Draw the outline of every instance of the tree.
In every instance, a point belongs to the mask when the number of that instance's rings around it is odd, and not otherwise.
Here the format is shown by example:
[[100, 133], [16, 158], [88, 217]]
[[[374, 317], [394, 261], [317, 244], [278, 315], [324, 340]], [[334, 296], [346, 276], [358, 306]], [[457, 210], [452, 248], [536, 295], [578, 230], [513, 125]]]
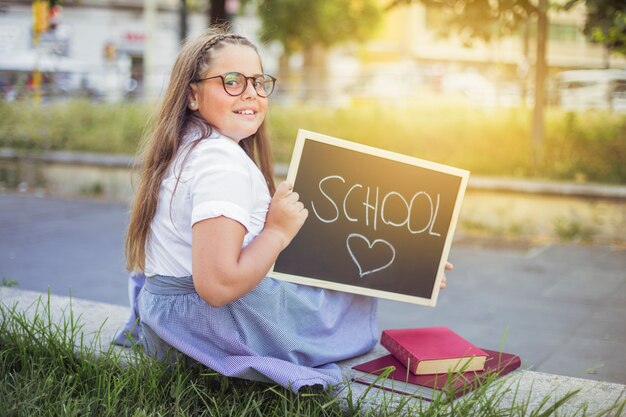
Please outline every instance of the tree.
[[588, 38], [594, 42], [603, 43], [609, 51], [620, 53], [626, 56], [626, 3], [622, 0], [570, 0], [563, 8], [568, 9], [580, 3], [584, 3], [587, 10], [587, 17], [585, 26], [583, 31]]
[[284, 49], [279, 61], [279, 77], [284, 80], [289, 79], [289, 57], [296, 52], [304, 52], [304, 72], [303, 77], [305, 98], [318, 98], [320, 93], [319, 85], [326, 85], [326, 51], [330, 47], [351, 41], [362, 41], [373, 35], [382, 15], [376, 0], [317, 0], [313, 1], [291, 0], [258, 0], [257, 7], [261, 22], [261, 39], [266, 42], [278, 41]]
[[[228, 25], [232, 19], [232, 15], [227, 4], [228, 0], [208, 0], [208, 15], [209, 25], [220, 25], [218, 26]], [[195, 2], [188, 2], [188, 0], [179, 0], [179, 38], [181, 45], [187, 37], [188, 31], [188, 14], [190, 10], [190, 4], [188, 3], [193, 3], [191, 6], [192, 9], [196, 10], [198, 6]], [[235, 8], [239, 4], [235, 2]], [[231, 10], [233, 7], [231, 4]]]
[[535, 71], [534, 104], [532, 122], [532, 136], [535, 164], [542, 158], [544, 126], [545, 81], [547, 74], [547, 67], [545, 57], [547, 38], [548, 18], [547, 14], [548, 6], [548, 0], [537, 0], [536, 4], [529, 0], [393, 0], [388, 8], [419, 1], [426, 6], [440, 8], [449, 14], [449, 21], [444, 33], [454, 31], [458, 32], [465, 43], [470, 44], [478, 38], [487, 42], [494, 38], [510, 35], [531, 19], [535, 18], [537, 22], [537, 34]]

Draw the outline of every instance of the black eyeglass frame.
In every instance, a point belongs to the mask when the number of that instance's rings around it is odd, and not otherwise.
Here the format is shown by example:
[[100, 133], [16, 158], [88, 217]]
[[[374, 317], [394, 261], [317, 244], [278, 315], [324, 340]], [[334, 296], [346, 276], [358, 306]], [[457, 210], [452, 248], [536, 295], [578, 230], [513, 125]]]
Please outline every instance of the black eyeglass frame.
[[[194, 80], [193, 82], [196, 83], [217, 78], [221, 78], [223, 87], [225, 92], [229, 95], [234, 97], [239, 96], [243, 94], [247, 88], [248, 84], [248, 80], [251, 80], [253, 88], [259, 97], [266, 98], [270, 96], [273, 92], [275, 88], [276, 78], [268, 74], [261, 74], [249, 77], [241, 73], [237, 72], [230, 72], [225, 74], [202, 78]], [[228, 90], [225, 83], [225, 76], [230, 74], [236, 74], [241, 76], [245, 78], [246, 82], [245, 86], [242, 88], [241, 92], [237, 94], [233, 94], [230, 92]], [[255, 88], [255, 83], [259, 77], [267, 77], [271, 80], [272, 84], [272, 88], [269, 94], [265, 95], [260, 94], [256, 87]]]

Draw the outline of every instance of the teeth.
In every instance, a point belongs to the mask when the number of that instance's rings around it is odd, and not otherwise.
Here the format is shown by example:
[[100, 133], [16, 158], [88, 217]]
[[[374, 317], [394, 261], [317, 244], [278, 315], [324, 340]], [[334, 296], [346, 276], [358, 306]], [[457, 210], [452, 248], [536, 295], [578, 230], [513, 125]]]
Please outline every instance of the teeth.
[[252, 110], [240, 110], [242, 111], [238, 111], [237, 113], [247, 115], [253, 115], [254, 113], [254, 111]]

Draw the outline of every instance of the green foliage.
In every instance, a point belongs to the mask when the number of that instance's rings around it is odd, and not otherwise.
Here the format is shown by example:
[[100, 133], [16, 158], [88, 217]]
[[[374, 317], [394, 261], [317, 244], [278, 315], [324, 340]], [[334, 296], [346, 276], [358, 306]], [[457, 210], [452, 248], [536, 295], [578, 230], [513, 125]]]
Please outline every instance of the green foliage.
[[[314, 106], [272, 106], [268, 118], [275, 158], [278, 162], [289, 163], [297, 131], [301, 128], [469, 170], [475, 175], [528, 177], [624, 184], [626, 180], [626, 115], [599, 111], [588, 111], [583, 115], [552, 109], [546, 114], [546, 134], [543, 160], [535, 167], [532, 160], [532, 145], [529, 132], [530, 111], [524, 108], [483, 110], [454, 102], [437, 100], [431, 97], [403, 107], [372, 103], [356, 103], [349, 107], [337, 109]], [[0, 103], [0, 146], [34, 151], [63, 150], [135, 154], [150, 112], [148, 105], [130, 104], [110, 105], [82, 102], [62, 103], [36, 108], [23, 103]], [[93, 192], [99, 191], [94, 185]]]
[[570, 0], [564, 7], [567, 9], [578, 3], [584, 2], [587, 10], [587, 18], [584, 29], [585, 35], [594, 42], [602, 43], [612, 51], [626, 55], [626, 2], [613, 0]]
[[82, 187], [80, 190], [80, 194], [85, 196], [96, 197], [102, 196], [104, 192], [105, 191], [104, 186], [101, 182], [97, 181], [87, 186]]
[[563, 241], [590, 242], [594, 233], [594, 229], [592, 227], [585, 224], [581, 220], [569, 219], [562, 217], [557, 217], [554, 222], [555, 231], [558, 237]]
[[18, 285], [17, 281], [16, 280], [12, 278], [2, 277], [2, 280], [0, 284], [0, 287], [13, 287]]
[[544, 175], [551, 178], [560, 179], [571, 179], [595, 182], [618, 183], [626, 183], [626, 116], [605, 112], [597, 112], [589, 111], [583, 114], [571, 113], [562, 113], [552, 112], [548, 114], [549, 120], [547, 124], [544, 163]]
[[48, 150], [69, 150], [116, 153], [135, 153], [149, 115], [149, 106], [134, 104], [100, 104], [79, 100], [34, 107], [27, 101], [10, 102], [0, 101], [0, 147], [9, 147], [17, 149]]
[[266, 42], [277, 41], [281, 43], [288, 54], [302, 49], [306, 46], [317, 44], [328, 47], [351, 41], [361, 41], [370, 37], [373, 33], [381, 18], [381, 11], [378, 6], [378, 2], [374, 0], [320, 0], [312, 1], [290, 0], [258, 0], [258, 13], [261, 20], [261, 39]]

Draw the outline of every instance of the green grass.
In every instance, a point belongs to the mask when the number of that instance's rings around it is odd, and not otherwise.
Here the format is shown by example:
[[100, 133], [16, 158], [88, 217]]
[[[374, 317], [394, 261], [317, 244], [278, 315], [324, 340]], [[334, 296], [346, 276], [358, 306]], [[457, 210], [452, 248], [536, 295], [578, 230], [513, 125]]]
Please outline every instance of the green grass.
[[67, 150], [129, 154], [133, 154], [136, 150], [149, 118], [151, 106], [145, 104], [125, 103], [110, 104], [94, 103], [84, 100], [75, 100], [36, 107], [27, 101], [11, 102], [0, 101], [0, 146], [34, 151], [45, 150]]
[[0, 329], [0, 400], [2, 416], [203, 416], [314, 415], [338, 415], [334, 399], [326, 393], [297, 395], [277, 387], [251, 382], [226, 378], [204, 368], [177, 363], [169, 367], [134, 350], [124, 351], [111, 346], [97, 354], [100, 339], [87, 337], [82, 333], [80, 321], [69, 312], [59, 324], [50, 320], [50, 305], [41, 303], [37, 305], [36, 315], [32, 317], [14, 308], [0, 307], [2, 321]]
[[[596, 111], [575, 114], [553, 109], [547, 110], [543, 156], [536, 164], [533, 160], [530, 133], [531, 110], [524, 108], [496, 109], [480, 109], [462, 103], [428, 96], [401, 107], [376, 103], [354, 103], [345, 109], [302, 105], [271, 105], [267, 121], [273, 138], [275, 159], [280, 162], [289, 162], [297, 130], [301, 128], [469, 170], [475, 175], [525, 177], [626, 184], [626, 115]], [[35, 107], [27, 102], [8, 103], [0, 101], [0, 146], [26, 150], [66, 150], [135, 154], [154, 105], [133, 103], [104, 104], [85, 101], [73, 101]]]
[[559, 239], [563, 241], [576, 242], [584, 242], [588, 243], [593, 241], [594, 229], [590, 226], [586, 225], [583, 220], [572, 219], [568, 219], [564, 217], [557, 217], [554, 221], [555, 232]]
[[[25, 312], [21, 309], [0, 305], [0, 415], [5, 416], [241, 416], [343, 416], [360, 415], [383, 416], [536, 416], [563, 416], [563, 406], [578, 394], [574, 391], [554, 400], [548, 396], [533, 408], [528, 398], [522, 398], [511, 379], [491, 380], [454, 403], [437, 397], [433, 402], [410, 403], [407, 396], [399, 400], [386, 395], [380, 405], [369, 406], [362, 395], [358, 397], [349, 385], [343, 387], [344, 403], [330, 391], [306, 390], [298, 394], [277, 386], [227, 378], [200, 366], [186, 365], [180, 361], [168, 366], [144, 355], [137, 349], [120, 349], [106, 345], [102, 350], [98, 335], [84, 333], [80, 318], [74, 317], [71, 306], [62, 317], [53, 321], [49, 302], [38, 301]], [[574, 414], [578, 416], [622, 416], [626, 404], [625, 400], [598, 413], [590, 414], [582, 407]], [[504, 405], [504, 396], [513, 397], [512, 405]]]
[[16, 280], [12, 278], [8, 278], [3, 276], [0, 285], [0, 287], [10, 287], [17, 286], [18, 284]]

